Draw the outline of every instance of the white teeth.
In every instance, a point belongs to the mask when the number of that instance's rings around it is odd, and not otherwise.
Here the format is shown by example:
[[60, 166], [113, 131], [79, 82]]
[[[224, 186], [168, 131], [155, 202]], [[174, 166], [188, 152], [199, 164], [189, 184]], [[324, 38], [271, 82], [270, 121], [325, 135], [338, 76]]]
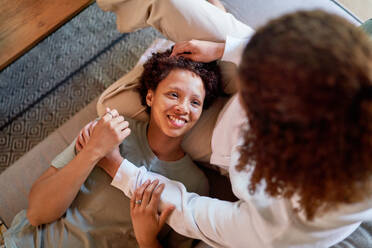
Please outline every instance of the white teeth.
[[176, 122], [176, 124], [181, 125], [185, 123], [185, 120], [179, 119], [173, 116], [169, 116], [170, 119]]

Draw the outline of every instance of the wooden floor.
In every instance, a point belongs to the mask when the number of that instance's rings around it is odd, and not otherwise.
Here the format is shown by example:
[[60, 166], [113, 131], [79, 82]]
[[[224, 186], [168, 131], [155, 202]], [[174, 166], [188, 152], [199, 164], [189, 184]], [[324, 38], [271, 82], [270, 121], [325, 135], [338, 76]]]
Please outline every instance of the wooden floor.
[[93, 1], [91, 0], [0, 0], [0, 71], [33, 46], [86, 7]]

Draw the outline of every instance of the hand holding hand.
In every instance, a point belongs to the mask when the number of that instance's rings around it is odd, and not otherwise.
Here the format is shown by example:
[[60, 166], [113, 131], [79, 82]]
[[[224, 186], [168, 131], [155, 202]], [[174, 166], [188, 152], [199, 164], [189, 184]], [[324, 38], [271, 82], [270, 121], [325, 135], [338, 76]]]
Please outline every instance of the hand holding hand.
[[91, 151], [95, 151], [101, 158], [107, 155], [117, 155], [117, 151], [111, 154], [126, 137], [130, 134], [130, 130], [128, 127], [129, 123], [125, 121], [123, 116], [120, 116], [116, 110], [111, 110], [107, 107], [106, 114], [98, 121], [94, 121], [86, 125], [81, 131], [75, 146], [77, 151], [81, 151], [83, 148]]
[[157, 188], [158, 182], [160, 181], [156, 180], [151, 183], [147, 181], [142, 185], [138, 188], [137, 188], [132, 197], [130, 205], [132, 222], [136, 238], [140, 247], [161, 247], [158, 242], [157, 237], [159, 232], [165, 223], [166, 220], [171, 213], [174, 209], [174, 205], [170, 205], [163, 210], [159, 215], [158, 211], [158, 207], [160, 199], [161, 194], [164, 189], [164, 184], [160, 184]]
[[207, 41], [195, 40], [191, 40], [189, 41], [185, 41], [176, 43], [173, 48], [171, 56], [180, 56], [191, 59], [191, 60], [199, 62], [210, 62], [222, 58], [224, 51], [225, 47], [225, 43], [220, 43]]
[[85, 147], [89, 140], [93, 130], [97, 123], [97, 120], [95, 120], [88, 123], [88, 124], [83, 127], [78, 136], [75, 144], [75, 148], [77, 152], [79, 152]]

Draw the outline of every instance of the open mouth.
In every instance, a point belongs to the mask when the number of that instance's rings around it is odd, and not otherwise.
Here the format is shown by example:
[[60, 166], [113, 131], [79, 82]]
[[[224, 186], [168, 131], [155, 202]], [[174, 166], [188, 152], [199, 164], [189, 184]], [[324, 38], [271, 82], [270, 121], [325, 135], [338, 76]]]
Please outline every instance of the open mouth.
[[173, 126], [179, 128], [183, 127], [188, 121], [186, 119], [178, 117], [171, 115], [167, 115], [168, 120], [169, 120], [172, 125]]

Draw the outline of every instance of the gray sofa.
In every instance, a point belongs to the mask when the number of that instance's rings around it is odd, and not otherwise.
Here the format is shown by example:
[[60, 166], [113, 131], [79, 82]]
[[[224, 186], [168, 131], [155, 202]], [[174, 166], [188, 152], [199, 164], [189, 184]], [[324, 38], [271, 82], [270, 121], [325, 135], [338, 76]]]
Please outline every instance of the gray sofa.
[[[95, 100], [52, 134], [16, 162], [0, 175], [0, 217], [6, 225], [10, 225], [13, 218], [19, 211], [27, 207], [27, 196], [32, 184], [49, 165], [50, 161], [70, 143], [83, 125], [96, 117]], [[255, 28], [263, 24], [270, 19], [286, 13], [301, 9], [310, 9], [319, 8], [340, 15], [344, 17], [356, 25], [360, 25], [361, 21], [349, 11], [344, 8], [336, 1], [324, 0], [271, 0], [267, 1], [241, 0], [221, 0], [225, 5], [227, 10], [234, 15], [240, 20]], [[363, 223], [361, 227], [347, 239], [334, 247], [372, 247], [372, 238], [371, 240], [372, 227], [372, 223]], [[212, 194], [218, 198], [229, 199], [233, 199], [229, 186], [228, 180], [211, 171], [206, 170], [211, 182]]]

